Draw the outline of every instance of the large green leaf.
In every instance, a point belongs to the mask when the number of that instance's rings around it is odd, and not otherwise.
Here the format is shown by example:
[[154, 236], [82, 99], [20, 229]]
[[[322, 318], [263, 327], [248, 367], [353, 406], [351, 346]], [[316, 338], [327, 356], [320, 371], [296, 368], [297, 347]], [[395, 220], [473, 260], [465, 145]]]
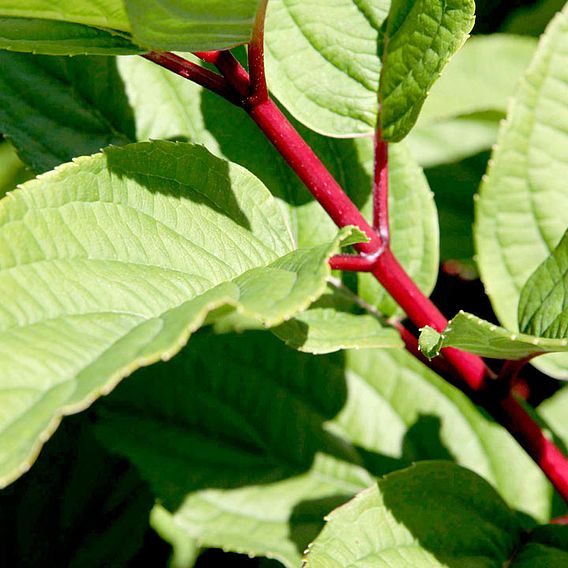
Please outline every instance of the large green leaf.
[[446, 347], [453, 347], [485, 357], [515, 360], [521, 360], [547, 353], [568, 352], [568, 338], [551, 338], [512, 332], [468, 313], [461, 311], [450, 321], [441, 334], [428, 326], [422, 329], [420, 340], [420, 347], [425, 356], [431, 358], [439, 355], [440, 350]]
[[47, 444], [43, 453], [31, 472], [0, 493], [0, 530], [2, 542], [2, 563], [23, 568], [35, 568], [39, 566], [57, 566], [73, 568], [98, 568], [102, 566], [125, 567], [134, 565], [133, 561], [142, 546], [144, 537], [149, 530], [149, 517], [153, 502], [152, 494], [129, 464], [104, 450], [93, 436], [88, 418], [83, 415], [68, 420]]
[[[0, 16], [34, 20], [45, 20], [45, 27], [41, 30], [41, 22], [23, 25], [28, 27], [27, 32], [53, 35], [60, 53], [76, 54], [78, 49], [90, 49], [96, 29], [89, 32], [85, 28], [101, 28], [114, 36], [118, 31], [126, 39], [122, 43], [118, 38], [113, 45], [109, 39], [103, 40], [103, 33], [98, 33], [99, 41], [106, 42], [108, 49], [115, 54], [124, 53], [125, 46], [129, 45], [126, 38], [131, 33], [136, 43], [148, 49], [165, 50], [198, 51], [227, 48], [249, 41], [259, 0], [178, 0], [174, 2], [163, 0], [103, 0], [95, 2], [87, 0], [60, 0], [55, 3], [50, 0], [27, 0], [23, 3], [12, 0], [0, 0]], [[76, 24], [71, 26], [62, 26], [57, 23]], [[21, 44], [14, 49], [22, 49]]]
[[[20, 18], [0, 17], [0, 49], [51, 55], [76, 55], [81, 54], [104, 55], [116, 55], [137, 54], [145, 51], [131, 43], [126, 37], [107, 31], [79, 24], [50, 20], [27, 18]], [[0, 2], [0, 12], [2, 7]]]
[[134, 124], [114, 59], [103, 57], [77, 57], [73, 58], [38, 56], [0, 51], [0, 130], [11, 138], [24, 162], [38, 172], [46, 171], [77, 156], [94, 153], [111, 144], [122, 145], [134, 139]]
[[390, 0], [269, 0], [266, 28], [267, 74], [270, 88], [287, 109], [301, 122], [316, 131], [333, 136], [350, 136], [373, 132], [376, 121], [378, 80], [380, 71], [379, 45], [381, 29], [389, 9]]
[[28, 183], [4, 199], [0, 207], [0, 288], [2, 297], [11, 298], [0, 313], [2, 341], [1, 374], [0, 478], [4, 484], [23, 473], [62, 415], [76, 412], [89, 405], [99, 394], [110, 391], [119, 380], [137, 367], [174, 356], [214, 308], [224, 314], [234, 309], [271, 327], [307, 308], [325, 289], [330, 270], [326, 261], [349, 231], [316, 248], [295, 250], [284, 213], [260, 181], [239, 166], [214, 157], [201, 147], [167, 142], [154, 142], [109, 149], [104, 155], [82, 158]]
[[[568, 161], [565, 156], [568, 145], [568, 107], [562, 103], [568, 96], [568, 77], [564, 60], [568, 51], [568, 7], [551, 24], [541, 42], [514, 101], [506, 123], [502, 129], [487, 178], [481, 186], [480, 197], [476, 209], [475, 239], [481, 276], [498, 318], [507, 329], [518, 330], [517, 311], [520, 292], [529, 277], [541, 262], [547, 258], [559, 241], [568, 225], [568, 193], [565, 180], [568, 176]], [[568, 358], [563, 355], [554, 355], [538, 360], [538, 366], [558, 377], [568, 377]]]
[[410, 2], [403, 0], [392, 0], [385, 34], [379, 90], [381, 132], [383, 139], [396, 142], [404, 138], [414, 125], [430, 89], [449, 60], [465, 41], [473, 25], [475, 5], [473, 0], [414, 0]]
[[541, 472], [503, 429], [491, 421], [460, 393], [403, 350], [363, 350], [314, 358], [288, 349], [269, 334], [250, 332], [238, 335], [196, 334], [191, 347], [167, 364], [140, 370], [135, 377], [122, 383], [110, 397], [96, 406], [98, 438], [110, 449], [131, 459], [167, 509], [160, 509], [161, 526], [179, 543], [181, 530], [204, 546], [214, 546], [248, 554], [276, 556], [288, 566], [297, 566], [307, 544], [317, 535], [329, 510], [366, 486], [373, 475], [381, 475], [424, 459], [453, 459], [479, 473], [497, 487], [510, 504], [542, 520], [549, 515], [550, 489]]
[[[136, 118], [138, 139], [184, 137], [207, 146], [210, 151], [242, 165], [259, 177], [276, 197], [283, 201], [290, 214], [293, 232], [300, 246], [308, 246], [332, 238], [336, 229], [319, 204], [314, 201], [295, 175], [246, 115], [214, 95], [144, 60], [135, 58], [120, 58], [119, 67]], [[407, 271], [428, 294], [434, 285], [438, 268], [438, 235], [436, 211], [426, 180], [404, 145], [393, 145], [390, 150], [390, 203], [393, 250]], [[363, 208], [367, 218], [371, 218], [371, 194], [373, 167], [373, 145], [370, 139], [339, 140], [323, 137], [298, 126], [302, 134], [358, 206]], [[373, 279], [367, 276], [362, 278], [362, 290], [366, 299], [387, 311], [394, 311], [394, 304]]]
[[329, 515], [327, 525], [309, 549], [305, 562], [306, 568], [329, 568], [381, 566], [396, 566], [402, 568], [423, 568], [505, 566], [546, 566], [552, 568], [562, 568], [568, 559], [567, 547], [568, 527], [540, 527], [528, 533], [520, 520], [485, 481], [466, 469], [443, 462], [417, 464], [411, 468], [389, 475]]
[[174, 2], [167, 0], [125, 0], [126, 5], [134, 36], [137, 42], [151, 49], [189, 51], [203, 51], [228, 48], [249, 42], [257, 9], [261, 0], [178, 0]]

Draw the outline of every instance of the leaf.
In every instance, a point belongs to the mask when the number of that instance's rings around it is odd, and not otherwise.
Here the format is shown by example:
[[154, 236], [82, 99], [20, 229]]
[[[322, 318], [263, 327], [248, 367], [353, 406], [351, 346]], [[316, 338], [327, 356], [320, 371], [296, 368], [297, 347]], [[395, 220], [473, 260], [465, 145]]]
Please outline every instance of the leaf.
[[[474, 218], [474, 198], [486, 169], [489, 153], [485, 152], [455, 163], [443, 165], [425, 170], [425, 174], [433, 192], [438, 212], [440, 228], [440, 257], [443, 262], [454, 259], [465, 260], [470, 259], [475, 271], [473, 258], [474, 254], [472, 229]], [[462, 131], [461, 135], [466, 136], [469, 131]], [[452, 143], [450, 138], [447, 143]]]
[[562, 526], [548, 525], [546, 526], [536, 527], [529, 535], [529, 537], [516, 557], [512, 565], [515, 568], [531, 568], [535, 566], [540, 566], [550, 568], [562, 568], [568, 561], [568, 526]]
[[167, 0], [125, 0], [126, 5], [134, 36], [139, 43], [151, 49], [186, 51], [206, 51], [229, 48], [249, 41], [260, 0], [230, 0], [210, 2], [212, 0], [178, 0], [173, 3]]
[[568, 423], [566, 420], [566, 409], [568, 406], [568, 388], [564, 386], [551, 396], [539, 405], [538, 410], [539, 415], [545, 419], [547, 424], [551, 427], [556, 435], [559, 436], [564, 445], [568, 447]]
[[381, 36], [380, 30], [387, 15], [390, 2], [386, 0], [336, 0], [332, 2], [321, 0], [300, 1], [296, 0], [269, 0], [266, 24], [266, 57], [267, 75], [270, 89], [294, 117], [313, 130], [331, 136], [354, 136], [373, 132], [376, 122], [378, 81], [380, 70], [380, 59], [377, 51]]
[[37, 172], [46, 171], [78, 155], [91, 154], [110, 144], [122, 145], [134, 139], [134, 129], [132, 115], [125, 97], [121, 81], [117, 73], [114, 58], [80, 57], [71, 58], [38, 56], [5, 52], [0, 52], [0, 130], [9, 136], [24, 162]]
[[[564, 180], [568, 177], [568, 164], [565, 153], [568, 142], [568, 109], [558, 101], [565, 101], [568, 95], [568, 79], [564, 62], [568, 47], [568, 7], [551, 23], [524, 78], [499, 137], [498, 145], [494, 152], [487, 179], [482, 183], [476, 209], [475, 238], [481, 277], [499, 320], [505, 328], [518, 330], [517, 311], [521, 290], [532, 273], [549, 255], [561, 238], [568, 224], [568, 194]], [[568, 358], [564, 354], [540, 359], [536, 366], [559, 378], [568, 378]]]
[[384, 140], [395, 142], [402, 140], [413, 127], [430, 88], [451, 57], [462, 46], [473, 26], [475, 6], [473, 0], [415, 0], [409, 3], [403, 0], [392, 0], [385, 33], [379, 91], [381, 133]]
[[442, 165], [455, 163], [492, 147], [497, 138], [501, 116], [495, 113], [479, 113], [426, 124], [425, 126], [417, 125], [410, 133], [405, 141], [417, 162], [424, 168], [430, 168]]
[[[510, 100], [516, 93], [519, 82], [535, 53], [537, 42], [532, 38], [503, 34], [492, 34], [488, 36], [474, 36], [469, 38], [461, 50], [451, 59], [439, 80], [434, 83], [421, 111], [418, 125], [435, 124], [440, 121], [462, 116], [491, 111], [504, 115], [508, 109]], [[499, 57], [495, 58], [495, 53], [499, 53]]]
[[441, 334], [427, 326], [422, 331], [420, 338], [420, 347], [425, 356], [431, 358], [437, 356], [442, 348], [453, 347], [485, 357], [513, 360], [520, 360], [525, 359], [546, 353], [563, 352], [568, 352], [568, 338], [553, 339], [520, 333], [515, 333], [486, 321], [466, 312], [460, 311], [449, 323]]
[[374, 475], [381, 475], [425, 459], [451, 459], [473, 469], [496, 486], [510, 504], [540, 519], [548, 518], [551, 490], [542, 473], [505, 430], [493, 422], [464, 396], [403, 350], [362, 350], [315, 357], [291, 351], [269, 334], [256, 332], [215, 336], [200, 332], [193, 339], [191, 349], [185, 349], [166, 366], [160, 364], [140, 371], [94, 408], [97, 413], [97, 435], [107, 448], [131, 460], [151, 485], [158, 501], [169, 511], [168, 527], [183, 532], [202, 546], [213, 546], [247, 554], [275, 556], [287, 566], [298, 566], [305, 547], [321, 530], [324, 514], [371, 483]]
[[452, 460], [482, 476], [494, 486], [509, 505], [542, 521], [549, 519], [551, 490], [541, 471], [506, 431], [475, 406], [465, 395], [442, 379], [404, 350], [381, 350], [351, 351], [346, 354], [347, 367], [348, 400], [332, 426], [335, 433], [349, 439], [364, 456], [366, 467], [376, 475], [381, 475], [409, 466], [415, 461], [437, 459]]
[[383, 319], [372, 313], [354, 314], [353, 310], [354, 306], [348, 297], [341, 298], [342, 290], [332, 288], [328, 293], [323, 295], [309, 309], [277, 327], [273, 328], [272, 332], [289, 346], [304, 352], [316, 354], [324, 354], [343, 349], [382, 348], [404, 347], [398, 331], [386, 324]]
[[[389, 149], [389, 209], [396, 214], [389, 215], [392, 251], [423, 292], [428, 296], [433, 289], [437, 278], [439, 254], [439, 234], [437, 213], [432, 193], [422, 170], [415, 163], [404, 145], [392, 145]], [[390, 315], [402, 312], [398, 306], [372, 275], [361, 273], [359, 277], [359, 295], [367, 302], [375, 306], [383, 314]], [[363, 210], [368, 219], [372, 213], [372, 202], [368, 201]]]
[[14, 148], [8, 141], [0, 141], [0, 197], [2, 197], [8, 192], [12, 190], [19, 184], [33, 177], [29, 171], [25, 167], [18, 157]]
[[551, 254], [536, 270], [525, 284], [520, 294], [518, 316], [520, 329], [525, 333], [553, 339], [559, 339], [568, 338], [568, 230], [558, 245]]
[[[240, 164], [258, 176], [289, 211], [293, 233], [300, 247], [309, 246], [333, 238], [337, 229], [317, 202], [310, 195], [292, 171], [245, 114], [206, 91], [140, 58], [120, 58], [119, 67], [136, 118], [138, 139], [184, 137], [204, 145], [215, 154]], [[421, 171], [406, 148], [401, 144], [390, 147], [390, 218], [393, 229], [392, 245], [394, 253], [414, 280], [428, 293], [432, 290], [438, 271], [438, 244], [436, 211], [428, 185]], [[371, 218], [372, 201], [373, 145], [370, 139], [336, 140], [315, 134], [294, 123], [310, 145], [344, 188], [357, 206], [363, 207], [367, 218]], [[396, 305], [369, 276], [362, 278], [361, 288], [367, 301], [378, 306], [380, 310], [393, 311]], [[156, 100], [164, 101], [159, 105], [154, 104]]]
[[341, 354], [318, 358], [290, 350], [269, 334], [258, 332], [217, 336], [200, 333], [193, 338], [193, 348], [185, 350], [168, 364], [141, 370], [133, 381], [126, 381], [106, 400], [97, 406], [97, 435], [107, 448], [131, 459], [154, 490], [157, 500], [173, 513], [171, 525], [203, 545], [252, 554], [275, 556], [290, 566], [297, 565], [304, 547], [319, 530], [322, 517], [333, 506], [367, 485], [373, 477], [357, 465], [358, 457], [354, 449], [325, 430], [324, 423], [340, 410], [346, 395]]
[[14, 484], [0, 493], [0, 528], [2, 535], [2, 560], [9, 565], [24, 568], [34, 568], [38, 566], [64, 566], [72, 568], [98, 568], [102, 566], [130, 567], [143, 544], [144, 535], [149, 531], [148, 519], [153, 503], [152, 495], [135, 471], [127, 462], [109, 454], [94, 438], [88, 419], [83, 416], [70, 418], [47, 444], [43, 453], [31, 472]]
[[88, 0], [58, 0], [54, 2], [50, 0], [28, 0], [24, 2], [17, 0], [2, 0], [0, 7], [0, 16], [40, 19], [81, 24], [92, 27], [118, 30], [128, 32], [130, 28], [125, 9], [124, 2], [120, 0], [99, 0], [95, 2]]
[[264, 186], [243, 168], [213, 157], [203, 148], [187, 144], [155, 142], [108, 149], [105, 154], [80, 159], [28, 183], [3, 200], [0, 210], [0, 292], [11, 301], [0, 313], [2, 341], [0, 406], [3, 410], [0, 429], [0, 478], [5, 485], [26, 470], [62, 415], [80, 411], [138, 367], [174, 356], [213, 309], [223, 314], [234, 309], [269, 326], [277, 325], [306, 308], [324, 292], [330, 271], [327, 261], [351, 230], [342, 231], [332, 242], [312, 248], [295, 250], [283, 213]]
[[79, 24], [49, 20], [21, 18], [0, 17], [0, 49], [48, 55], [76, 55], [80, 54], [103, 55], [126, 55], [143, 53], [143, 49], [133, 44], [126, 38], [111, 32]]
[[[522, 546], [521, 557], [528, 550], [523, 546], [524, 528], [517, 517], [485, 481], [470, 471], [452, 464], [441, 462], [417, 464], [411, 468], [387, 476], [343, 506], [331, 513], [324, 529], [309, 549], [305, 562], [306, 568], [328, 568], [376, 566], [381, 565], [402, 567], [514, 566], [526, 564], [512, 560]], [[543, 565], [539, 561], [552, 557], [545, 550], [532, 556], [535, 562], [532, 566]], [[560, 568], [560, 564], [547, 564]]]

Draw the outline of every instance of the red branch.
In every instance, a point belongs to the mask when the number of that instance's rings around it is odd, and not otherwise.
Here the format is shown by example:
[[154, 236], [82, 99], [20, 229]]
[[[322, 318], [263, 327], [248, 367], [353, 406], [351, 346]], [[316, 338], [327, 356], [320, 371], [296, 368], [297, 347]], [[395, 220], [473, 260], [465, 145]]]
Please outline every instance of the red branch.
[[[375, 176], [373, 189], [374, 215], [374, 227], [368, 223], [331, 174], [270, 98], [266, 87], [263, 52], [263, 13], [257, 21], [249, 51], [252, 81], [247, 72], [229, 52], [210, 52], [196, 54], [203, 60], [217, 67], [223, 77], [201, 68], [172, 54], [146, 54], [147, 58], [221, 95], [246, 111], [333, 220], [340, 227], [355, 225], [367, 235], [369, 242], [354, 245], [361, 256], [338, 255], [331, 260], [331, 267], [344, 270], [370, 271], [401, 307], [418, 328], [428, 325], [441, 332], [448, 322], [438, 309], [418, 288], [394, 256], [389, 246], [388, 211], [388, 148], [378, 132], [375, 142]], [[515, 398], [509, 394], [503, 396], [496, 386], [493, 374], [479, 357], [451, 348], [445, 348], [443, 352], [445, 363], [462, 382], [472, 391], [484, 394], [487, 405], [541, 468], [562, 496], [568, 502], [568, 461], [559, 449], [544, 434], [538, 425]], [[415, 340], [406, 330], [401, 334], [410, 351], [419, 356]]]

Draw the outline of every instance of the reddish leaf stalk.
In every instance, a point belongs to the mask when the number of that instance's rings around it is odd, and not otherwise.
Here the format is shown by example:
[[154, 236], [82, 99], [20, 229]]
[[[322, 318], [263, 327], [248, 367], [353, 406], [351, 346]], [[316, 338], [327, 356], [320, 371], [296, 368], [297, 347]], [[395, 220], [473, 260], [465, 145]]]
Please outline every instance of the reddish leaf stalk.
[[[163, 54], [147, 54], [147, 58], [221, 95], [246, 111], [338, 226], [355, 225], [367, 235], [369, 242], [354, 246], [362, 254], [358, 257], [340, 255], [332, 260], [332, 267], [347, 270], [370, 270], [418, 328], [428, 325], [442, 332], [448, 322], [438, 309], [418, 288], [394, 256], [388, 245], [388, 150], [378, 135], [376, 141], [377, 152], [374, 188], [374, 223], [379, 233], [370, 225], [323, 164], [270, 98], [253, 97], [248, 74], [229, 52], [210, 52], [197, 54], [204, 60], [217, 66], [223, 78], [209, 71], [200, 74], [194, 70], [194, 65], [175, 56], [165, 58]], [[563, 498], [568, 502], [568, 461], [559, 449], [544, 434], [538, 425], [512, 395], [491, 399], [490, 395], [495, 393], [493, 375], [479, 357], [451, 348], [445, 348], [443, 352], [445, 360], [470, 390], [486, 394], [487, 404], [497, 409], [501, 423], [507, 428], [548, 477]], [[260, 61], [256, 61], [255, 93], [263, 93], [264, 71], [260, 72]], [[408, 347], [412, 342], [408, 333], [402, 335]], [[262, 51], [257, 48], [255, 57], [262, 57]], [[409, 350], [419, 354], [415, 346]]]
[[185, 78], [190, 80], [215, 93], [221, 96], [234, 104], [238, 104], [239, 97], [232, 86], [221, 76], [200, 66], [195, 64], [169, 52], [150, 52], [141, 56]]
[[388, 211], [388, 144], [382, 138], [380, 127], [378, 127], [375, 136], [375, 166], [373, 190], [373, 226], [379, 235], [383, 242], [383, 246], [388, 246], [390, 239], [390, 233]]

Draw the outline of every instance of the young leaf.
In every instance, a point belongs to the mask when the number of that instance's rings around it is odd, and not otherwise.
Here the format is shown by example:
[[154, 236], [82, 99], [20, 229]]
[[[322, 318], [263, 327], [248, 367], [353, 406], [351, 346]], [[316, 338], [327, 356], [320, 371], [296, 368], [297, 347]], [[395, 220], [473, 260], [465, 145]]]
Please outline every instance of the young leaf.
[[473, 25], [475, 5], [473, 0], [414, 0], [410, 2], [403, 0], [392, 0], [385, 34], [379, 90], [381, 132], [383, 139], [394, 142], [402, 140], [413, 127], [430, 88], [453, 54], [463, 45]]
[[111, 144], [122, 145], [134, 140], [134, 124], [114, 59], [103, 57], [77, 57], [73, 58], [40, 56], [5, 52], [0, 52], [0, 131], [8, 135], [25, 163], [37, 172], [46, 171], [79, 155], [91, 154]]
[[[388, 475], [373, 486], [330, 514], [324, 529], [309, 549], [305, 561], [306, 568], [329, 568], [379, 566], [396, 566], [401, 568], [463, 566], [562, 566], [558, 562], [567, 558], [565, 541], [568, 531], [565, 526], [559, 529], [541, 528], [546, 534], [534, 532], [526, 544], [524, 528], [519, 519], [484, 480], [466, 469], [444, 462], [419, 463], [408, 469]], [[546, 543], [557, 548], [554, 552], [543, 547], [530, 549], [533, 544]], [[527, 563], [529, 557], [533, 560], [533, 564]]]
[[295, 251], [283, 212], [260, 181], [240, 167], [214, 157], [202, 147], [156, 141], [109, 149], [104, 155], [82, 158], [28, 183], [4, 199], [0, 205], [0, 288], [3, 297], [11, 299], [0, 314], [2, 341], [0, 405], [3, 409], [0, 428], [0, 481], [5, 484], [24, 472], [63, 414], [78, 412], [138, 367], [175, 355], [212, 310], [229, 311], [234, 308], [268, 326], [277, 325], [306, 308], [325, 291], [329, 257], [338, 252], [340, 242], [349, 235], [349, 228], [327, 244]]
[[390, 0], [336, 0], [332, 2], [325, 0], [269, 0], [266, 25], [266, 39], [267, 75], [270, 88], [287, 109], [301, 122], [315, 131], [332, 136], [354, 136], [373, 132], [376, 121], [378, 80], [381, 66], [378, 50], [381, 35], [380, 31], [388, 12]]
[[446, 347], [453, 347], [485, 357], [514, 360], [520, 360], [547, 353], [568, 352], [568, 338], [553, 339], [520, 333], [515, 333], [486, 321], [466, 312], [460, 311], [449, 323], [441, 334], [427, 326], [422, 331], [420, 337], [420, 347], [423, 354], [429, 358], [433, 358], [439, 354], [440, 350]]
[[520, 329], [525, 333], [553, 339], [568, 338], [568, 230], [558, 245], [551, 254], [537, 269], [525, 284], [520, 294], [518, 316]]
[[261, 0], [218, 0], [214, 2], [210, 0], [178, 0], [174, 2], [166, 0], [125, 0], [128, 15], [136, 41], [147, 48], [159, 50], [198, 51], [205, 51], [229, 48], [249, 42], [257, 10]]
[[400, 336], [396, 330], [382, 325], [378, 318], [370, 314], [358, 315], [341, 311], [333, 307], [313, 307], [288, 321], [273, 329], [273, 333], [288, 345], [301, 351], [316, 354], [330, 353], [342, 349], [379, 348], [386, 348], [403, 347]]
[[84, 54], [99, 55], [126, 55], [143, 53], [143, 49], [131, 43], [127, 38], [115, 33], [84, 25], [53, 20], [0, 17], [0, 49], [39, 54], [54, 55], [80, 55]]
[[[558, 104], [568, 98], [568, 78], [566, 74], [565, 55], [568, 51], [568, 6], [551, 23], [541, 41], [514, 101], [506, 123], [502, 129], [486, 181], [482, 183], [476, 209], [475, 237], [480, 273], [495, 311], [502, 325], [513, 330], [518, 330], [517, 311], [521, 290], [532, 273], [549, 255], [561, 238], [568, 225], [568, 197], [565, 181], [568, 177], [568, 164], [565, 153], [568, 142], [568, 111], [565, 105]], [[568, 377], [568, 357], [555, 355], [553, 361], [548, 357], [538, 360], [537, 365], [558, 377]]]

